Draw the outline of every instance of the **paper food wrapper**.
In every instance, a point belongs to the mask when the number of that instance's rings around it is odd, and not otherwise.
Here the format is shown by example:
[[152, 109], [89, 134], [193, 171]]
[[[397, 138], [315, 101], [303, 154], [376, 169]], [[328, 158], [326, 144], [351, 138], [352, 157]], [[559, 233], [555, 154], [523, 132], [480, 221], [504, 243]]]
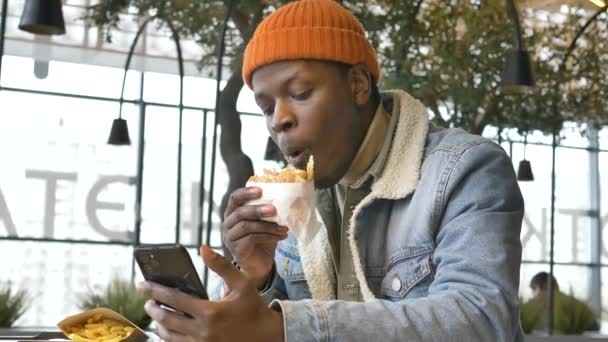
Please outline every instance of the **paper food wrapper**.
[[316, 200], [313, 182], [277, 183], [248, 182], [246, 187], [258, 187], [262, 189], [262, 196], [258, 199], [248, 202], [249, 205], [273, 205], [276, 209], [276, 215], [272, 217], [264, 218], [264, 220], [276, 223], [289, 229], [300, 243], [307, 244], [315, 237], [321, 227], [321, 224], [316, 212]]
[[107, 308], [101, 307], [89, 310], [88, 310], [66, 318], [57, 324], [59, 328], [67, 337], [70, 333], [67, 328], [77, 325], [86, 324], [87, 320], [97, 314], [101, 314], [102, 318], [118, 321], [135, 329], [130, 335], [121, 341], [130, 342], [142, 342], [146, 341], [150, 338], [146, 333], [133, 323], [123, 316], [116, 312]]

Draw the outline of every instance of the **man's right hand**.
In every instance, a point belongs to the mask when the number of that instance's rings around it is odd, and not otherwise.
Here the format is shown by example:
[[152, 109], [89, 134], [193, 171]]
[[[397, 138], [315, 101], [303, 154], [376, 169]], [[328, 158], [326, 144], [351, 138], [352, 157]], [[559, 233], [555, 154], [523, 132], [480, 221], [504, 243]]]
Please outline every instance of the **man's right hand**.
[[278, 241], [287, 238], [288, 229], [271, 222], [263, 221], [263, 218], [272, 217], [277, 213], [273, 205], [245, 205], [250, 201], [261, 197], [263, 191], [258, 187], [239, 188], [231, 194], [224, 217], [223, 232], [223, 241], [232, 254], [242, 270], [254, 283], [258, 289], [262, 289], [271, 275], [275, 251]]

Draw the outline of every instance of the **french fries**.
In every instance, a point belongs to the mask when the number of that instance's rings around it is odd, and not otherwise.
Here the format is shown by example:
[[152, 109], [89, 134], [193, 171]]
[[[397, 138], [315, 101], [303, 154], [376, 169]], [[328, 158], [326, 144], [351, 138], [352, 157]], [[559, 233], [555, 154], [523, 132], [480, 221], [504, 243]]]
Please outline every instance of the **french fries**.
[[134, 328], [116, 320], [108, 319], [104, 319], [100, 312], [87, 319], [86, 323], [73, 326], [66, 329], [68, 333], [68, 338], [73, 341], [86, 342], [118, 342], [129, 337], [134, 330]]
[[281, 170], [264, 170], [264, 174], [251, 176], [248, 182], [268, 183], [304, 183], [308, 181], [312, 181], [314, 178], [314, 164], [313, 157], [311, 156], [307, 165], [306, 170], [302, 170], [296, 169], [290, 166]]

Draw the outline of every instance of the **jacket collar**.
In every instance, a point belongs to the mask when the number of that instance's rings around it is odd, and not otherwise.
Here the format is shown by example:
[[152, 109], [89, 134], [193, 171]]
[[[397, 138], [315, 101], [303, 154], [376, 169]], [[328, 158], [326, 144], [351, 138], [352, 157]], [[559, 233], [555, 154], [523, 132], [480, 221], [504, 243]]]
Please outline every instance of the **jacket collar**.
[[[364, 300], [369, 301], [376, 298], [368, 287], [357, 242], [354, 238], [357, 230], [356, 219], [362, 209], [377, 199], [397, 200], [406, 197], [414, 191], [418, 183], [429, 125], [427, 111], [423, 104], [405, 92], [400, 90], [385, 92], [393, 97], [393, 115], [398, 119], [391, 148], [388, 153], [388, 157], [380, 175], [373, 184], [371, 193], [357, 205], [350, 220], [349, 245], [351, 249], [355, 271]], [[313, 299], [324, 300], [335, 299], [335, 291], [336, 277], [332, 253], [329, 241], [331, 232], [326, 229], [321, 229], [320, 233], [307, 245], [299, 245], [301, 259], [306, 277]], [[333, 208], [329, 189], [318, 193], [319, 206], [319, 213], [325, 223], [335, 219], [328, 208]]]
[[394, 96], [393, 115], [398, 115], [398, 121], [392, 145], [381, 175], [372, 186], [372, 197], [386, 199], [398, 199], [403, 198], [413, 192], [417, 185], [420, 175], [420, 167], [422, 162], [429, 124], [427, 111], [423, 104], [405, 92], [400, 90], [386, 92]]

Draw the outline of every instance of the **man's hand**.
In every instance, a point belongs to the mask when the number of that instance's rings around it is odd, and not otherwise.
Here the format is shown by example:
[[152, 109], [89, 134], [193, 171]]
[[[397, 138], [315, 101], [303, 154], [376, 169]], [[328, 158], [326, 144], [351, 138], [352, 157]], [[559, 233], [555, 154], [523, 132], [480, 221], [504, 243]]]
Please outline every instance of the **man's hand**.
[[233, 192], [230, 197], [225, 214], [222, 234], [224, 243], [232, 254], [244, 273], [253, 281], [258, 290], [262, 288], [269, 278], [273, 263], [275, 251], [278, 241], [287, 238], [288, 229], [271, 222], [262, 221], [262, 218], [271, 217], [276, 214], [276, 209], [271, 205], [244, 205], [249, 201], [259, 198], [263, 192], [260, 188], [252, 187], [248, 188], [241, 188]]
[[[194, 298], [178, 290], [159, 285], [151, 282], [143, 282], [138, 284], [138, 290], [151, 299], [145, 304], [145, 309], [152, 319], [157, 322], [161, 339], [168, 342], [194, 342], [211, 341], [215, 342], [230, 341], [283, 341], [284, 337], [282, 314], [265, 306], [256, 289], [243, 273], [239, 272], [228, 260], [217, 254], [208, 247], [202, 245], [201, 252], [205, 264], [223, 278], [232, 291], [222, 301], [216, 302]], [[162, 303], [182, 312], [189, 314], [192, 318], [162, 308], [158, 303]]]

